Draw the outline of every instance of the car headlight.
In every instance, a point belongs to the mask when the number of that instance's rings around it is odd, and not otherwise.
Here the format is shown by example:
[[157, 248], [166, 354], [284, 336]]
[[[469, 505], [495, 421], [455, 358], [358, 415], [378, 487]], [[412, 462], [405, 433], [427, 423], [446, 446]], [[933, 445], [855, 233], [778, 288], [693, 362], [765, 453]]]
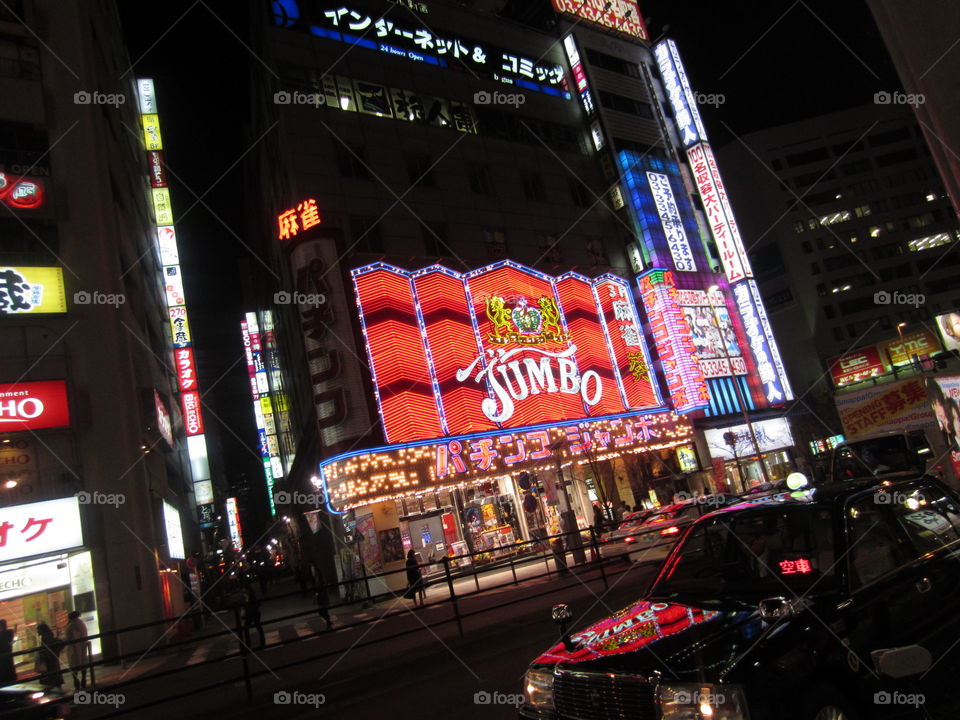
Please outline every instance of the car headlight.
[[659, 686], [659, 698], [660, 717], [664, 720], [750, 720], [743, 689], [735, 686], [704, 683], [696, 684], [680, 683]]
[[551, 671], [542, 669], [531, 669], [526, 672], [524, 687], [524, 697], [525, 703], [533, 707], [548, 709], [554, 709], [554, 700], [553, 693], [554, 677]]

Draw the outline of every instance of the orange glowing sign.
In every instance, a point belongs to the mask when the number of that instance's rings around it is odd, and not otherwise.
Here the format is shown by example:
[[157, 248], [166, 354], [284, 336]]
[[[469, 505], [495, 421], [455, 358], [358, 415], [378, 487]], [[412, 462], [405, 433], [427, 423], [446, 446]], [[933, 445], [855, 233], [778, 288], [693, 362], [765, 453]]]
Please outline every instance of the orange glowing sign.
[[284, 240], [289, 239], [301, 232], [320, 224], [322, 221], [320, 217], [315, 198], [310, 198], [298, 204], [295, 208], [286, 210], [277, 216], [278, 228], [278, 240]]

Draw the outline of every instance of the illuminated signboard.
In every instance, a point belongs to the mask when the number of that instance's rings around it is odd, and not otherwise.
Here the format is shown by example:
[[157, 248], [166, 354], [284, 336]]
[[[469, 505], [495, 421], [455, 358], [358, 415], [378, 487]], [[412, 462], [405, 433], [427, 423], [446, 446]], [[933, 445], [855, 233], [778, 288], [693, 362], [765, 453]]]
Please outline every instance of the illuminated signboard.
[[174, 440], [172, 428], [172, 421], [164, 403], [158, 392], [155, 389], [153, 393], [154, 398], [157, 428], [162, 437], [170, 448], [174, 448]]
[[[635, 226], [636, 234], [646, 265], [683, 272], [690, 272], [707, 265], [703, 251], [695, 215], [677, 163], [673, 161], [629, 151], [621, 151], [617, 157], [626, 191], [626, 203]], [[697, 256], [704, 259], [698, 263]]]
[[184, 559], [185, 555], [180, 515], [176, 508], [163, 500], [162, 505], [163, 516], [166, 533], [168, 553], [169, 557], [175, 559]]
[[683, 413], [708, 407], [709, 397], [705, 379], [698, 363], [692, 333], [679, 304], [679, 297], [673, 272], [658, 269], [649, 271], [639, 278], [638, 282], [652, 333], [658, 352], [673, 405], [677, 412]]
[[182, 306], [178, 306], [168, 308], [171, 327], [171, 335], [174, 347], [179, 348], [189, 347], [191, 344], [191, 338], [189, 324], [187, 318], [186, 308]]
[[828, 361], [828, 366], [835, 386], [840, 387], [883, 374], [886, 370], [886, 366], [876, 347], [873, 346], [845, 354]]
[[283, 467], [279, 457], [279, 444], [277, 440], [277, 423], [274, 417], [274, 408], [270, 400], [270, 388], [262, 357], [263, 353], [260, 328], [256, 312], [247, 312], [245, 321], [241, 322], [241, 330], [250, 380], [255, 417], [257, 421], [259, 440], [259, 450], [262, 457], [267, 489], [268, 501], [272, 515], [276, 515], [274, 492], [275, 479], [284, 477]]
[[10, 432], [70, 426], [70, 418], [66, 383], [63, 379], [50, 381], [22, 382], [11, 384], [0, 384], [0, 432]]
[[515, 472], [519, 466], [529, 471], [555, 468], [557, 460], [579, 462], [600, 461], [627, 453], [638, 453], [690, 443], [693, 431], [689, 421], [671, 412], [655, 412], [646, 414], [626, 414], [554, 426], [536, 426], [514, 431], [506, 430], [458, 436], [351, 452], [323, 461], [319, 467], [331, 505], [341, 509], [365, 505], [379, 500], [456, 485], [464, 481], [496, 477]]
[[659, 217], [666, 236], [667, 243], [677, 271], [696, 271], [696, 265], [675, 198], [671, 188], [668, 176], [659, 173], [647, 172], [647, 176]]
[[227, 498], [226, 503], [226, 510], [228, 529], [231, 539], [233, 548], [238, 552], [242, 551], [243, 547], [242, 534], [236, 498]]
[[84, 545], [78, 498], [74, 496], [47, 501], [0, 508], [0, 527], [5, 527], [5, 542], [0, 545], [0, 563], [67, 549]]
[[311, 2], [311, 24], [299, 13], [298, 3], [288, 1], [280, 7], [275, 3], [274, 21], [277, 25], [307, 31], [314, 35], [417, 62], [442, 67], [464, 67], [473, 74], [531, 90], [567, 97], [563, 69], [558, 65], [546, 63], [461, 36], [437, 31], [432, 27], [409, 24], [413, 17], [408, 14], [394, 14], [397, 20], [349, 6], [322, 2]]
[[25, 209], [29, 210], [41, 208], [45, 203], [46, 193], [45, 181], [40, 178], [17, 175], [0, 169], [0, 203], [17, 210]]
[[943, 343], [944, 348], [948, 351], [956, 350], [960, 352], [960, 312], [954, 312], [942, 315], [936, 317], [936, 321]]
[[955, 478], [960, 479], [960, 377], [939, 375], [926, 378], [926, 389], [933, 414], [936, 419], [936, 423], [942, 434], [942, 438], [947, 448]]
[[179, 255], [174, 226], [157, 227], [157, 243], [161, 261], [161, 265], [168, 266], [179, 265]]
[[698, 189], [711, 232], [717, 246], [722, 264], [728, 280], [732, 284], [753, 276], [751, 268], [719, 174], [711, 148], [707, 143], [701, 143], [687, 150], [687, 155]]
[[165, 284], [166, 299], [168, 307], [180, 306], [185, 304], [184, 290], [183, 286], [182, 277], [179, 265], [163, 267], [163, 273]]
[[553, 0], [553, 7], [557, 12], [572, 15], [578, 18], [598, 25], [607, 29], [614, 30], [639, 39], [648, 40], [649, 38], [642, 14], [635, 0]]
[[705, 290], [678, 290], [677, 296], [678, 302], [690, 328], [700, 368], [705, 378], [729, 377], [733, 375], [748, 375], [748, 368], [742, 353], [730, 315], [721, 293], [716, 290], [710, 297]]
[[300, 203], [294, 208], [283, 211], [277, 217], [277, 224], [278, 232], [276, 237], [280, 240], [286, 240], [323, 222], [320, 217], [315, 199], [311, 198]]
[[930, 425], [933, 421], [923, 378], [911, 378], [900, 382], [885, 383], [862, 390], [850, 390], [834, 395], [838, 413], [848, 442], [886, 432], [899, 432]]
[[174, 351], [175, 364], [177, 372], [179, 389], [183, 391], [197, 390], [197, 376], [195, 362], [192, 348], [179, 348]]
[[775, 403], [792, 399], [793, 395], [756, 283], [751, 279], [733, 286], [732, 290], [745, 330], [749, 349], [756, 365], [760, 383], [768, 402]]
[[7, 314], [65, 313], [67, 309], [62, 267], [4, 267], [0, 266], [0, 316]]
[[566, 35], [563, 42], [564, 47], [573, 75], [575, 83], [581, 99], [581, 103], [588, 116], [594, 115], [596, 110], [592, 95], [587, 78], [585, 68], [580, 57], [579, 50], [573, 35]]
[[507, 260], [464, 274], [436, 265], [412, 273], [380, 262], [351, 271], [377, 399], [388, 442], [401, 442], [548, 422], [561, 422], [631, 410], [662, 407], [630, 292], [623, 280], [609, 275], [593, 280], [571, 273], [555, 278]]
[[665, 40], [657, 45], [654, 50], [667, 96], [680, 132], [681, 143], [685, 149], [707, 139], [694, 95], [689, 83], [675, 43], [671, 40]]
[[174, 220], [170, 196], [168, 188], [154, 188], [151, 191], [157, 226], [163, 226], [172, 225]]
[[191, 436], [202, 434], [204, 430], [202, 415], [200, 409], [201, 405], [201, 401], [199, 393], [195, 391], [181, 393], [181, 398], [183, 410], [183, 417], [186, 435]]
[[[755, 451], [750, 429], [744, 424], [731, 427], [706, 429], [704, 437], [712, 458], [734, 460], [735, 456], [754, 455]], [[784, 418], [768, 419], [751, 423], [761, 452], [768, 452], [794, 446], [794, 442], [788, 421]], [[731, 433], [734, 443], [732, 448], [727, 441]]]
[[882, 358], [891, 363], [894, 367], [911, 364], [915, 356], [922, 358], [940, 352], [942, 348], [938, 338], [930, 329], [923, 327], [918, 330], [903, 332], [902, 336], [878, 344], [877, 348]]

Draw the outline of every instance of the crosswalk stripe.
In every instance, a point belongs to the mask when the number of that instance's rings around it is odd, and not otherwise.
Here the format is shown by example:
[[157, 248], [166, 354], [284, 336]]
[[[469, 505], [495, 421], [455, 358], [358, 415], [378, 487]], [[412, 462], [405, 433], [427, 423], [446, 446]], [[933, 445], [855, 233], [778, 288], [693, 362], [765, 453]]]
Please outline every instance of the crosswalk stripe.
[[200, 646], [193, 652], [187, 661], [187, 665], [197, 664], [205, 659], [210, 649], [210, 646]]
[[299, 622], [292, 626], [298, 637], [302, 638], [309, 635], [313, 634], [314, 630], [307, 623], [303, 622]]

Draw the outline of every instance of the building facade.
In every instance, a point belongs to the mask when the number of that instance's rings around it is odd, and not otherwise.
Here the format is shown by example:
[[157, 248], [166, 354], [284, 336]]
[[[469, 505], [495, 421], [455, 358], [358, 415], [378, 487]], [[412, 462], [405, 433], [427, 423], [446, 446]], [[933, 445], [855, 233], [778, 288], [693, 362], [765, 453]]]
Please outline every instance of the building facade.
[[[254, 226], [265, 250], [260, 307], [252, 312], [261, 331], [268, 310], [285, 392], [285, 420], [257, 418], [263, 436], [275, 425], [277, 442], [260, 441], [275, 489], [322, 494], [326, 510], [310, 517], [310, 530], [330, 524], [342, 575], [349, 575], [357, 557], [369, 568], [394, 569], [411, 547], [426, 561], [469, 551], [497, 554], [522, 539], [593, 524], [593, 503], [638, 506], [671, 501], [676, 492], [739, 489], [784, 476], [791, 466], [789, 433], [757, 430], [760, 461], [744, 416], [782, 426], [782, 407], [793, 397], [723, 184], [674, 43], [652, 43], [635, 2], [601, 10], [592, 3], [480, 3], [469, 10], [455, 3], [360, 2], [349, 5], [289, 1], [265, 4], [255, 49], [266, 64], [255, 83], [250, 176], [258, 202]], [[266, 363], [247, 356], [256, 395], [270, 388]], [[716, 428], [750, 444], [712, 447], [707, 432]], [[244, 322], [245, 343], [264, 352], [263, 339], [250, 336], [250, 314]]]
[[[190, 579], [185, 559], [200, 546], [191, 466], [178, 397], [185, 375], [176, 371], [167, 298], [172, 286], [162, 269], [157, 228], [155, 197], [164, 169], [159, 147], [155, 167], [148, 167], [139, 100], [146, 87], [131, 74], [114, 5], [91, 1], [69, 5], [39, 1], [8, 3], [0, 12], [0, 96], [0, 313], [0, 583], [3, 589], [0, 616], [18, 628], [15, 650], [37, 646], [36, 626], [43, 622], [62, 633], [68, 611], [79, 610], [91, 634], [179, 615]], [[93, 653], [111, 655], [150, 643], [167, 628], [159, 627], [93, 641]], [[17, 661], [32, 673], [33, 658], [24, 654]]]

